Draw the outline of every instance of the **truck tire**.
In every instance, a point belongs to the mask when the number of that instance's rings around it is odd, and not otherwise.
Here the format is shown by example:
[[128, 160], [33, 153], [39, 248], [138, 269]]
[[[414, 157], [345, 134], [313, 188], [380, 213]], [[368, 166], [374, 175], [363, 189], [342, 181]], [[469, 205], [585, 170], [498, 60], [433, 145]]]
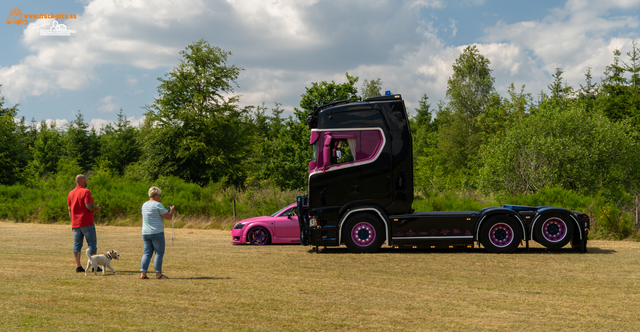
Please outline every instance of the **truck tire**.
[[510, 253], [515, 251], [518, 247], [523, 237], [521, 225], [512, 218], [505, 216], [495, 216], [488, 219], [485, 224], [482, 225], [480, 231], [480, 240], [483, 246], [491, 253]]
[[539, 243], [549, 249], [560, 249], [570, 242], [573, 236], [574, 226], [569, 217], [559, 214], [549, 214], [540, 216], [533, 229], [534, 239]]
[[378, 251], [385, 239], [384, 227], [379, 219], [365, 213], [360, 213], [348, 218], [343, 227], [343, 238], [346, 245], [351, 252], [364, 253], [369, 253]]

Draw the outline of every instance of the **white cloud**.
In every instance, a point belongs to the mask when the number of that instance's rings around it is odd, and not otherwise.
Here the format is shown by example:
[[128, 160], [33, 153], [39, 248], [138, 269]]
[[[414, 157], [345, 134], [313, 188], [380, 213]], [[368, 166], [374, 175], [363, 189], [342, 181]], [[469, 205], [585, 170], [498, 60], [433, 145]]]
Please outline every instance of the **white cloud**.
[[138, 82], [138, 80], [134, 77], [130, 75], [128, 75], [126, 82], [128, 86], [136, 86], [136, 85]]
[[440, 0], [414, 0], [411, 5], [413, 7], [427, 7], [438, 8], [442, 8], [446, 7], [446, 1]]
[[441, 7], [441, 1], [417, 1], [407, 5], [384, 1], [321, 1], [317, 0], [268, 2], [257, 0], [222, 0], [212, 1], [188, 0], [179, 2], [124, 0], [100, 1], [89, 1], [77, 19], [65, 22], [68, 28], [78, 31], [70, 37], [49, 38], [41, 36], [35, 27], [50, 24], [49, 20], [35, 20], [24, 30], [22, 43], [32, 53], [16, 65], [0, 68], [0, 82], [5, 83], [4, 93], [10, 101], [18, 102], [30, 96], [54, 93], [60, 89], [81, 90], [100, 80], [95, 68], [106, 65], [123, 65], [144, 69], [169, 68], [177, 63], [178, 53], [187, 45], [201, 38], [234, 54], [231, 60], [251, 69], [259, 68], [280, 72], [284, 70], [316, 72], [342, 70], [364, 63], [378, 63], [387, 59], [400, 58], [403, 53], [416, 48], [420, 41], [418, 34], [407, 34], [406, 31], [414, 31], [419, 21], [419, 15], [414, 6]]
[[452, 19], [450, 19], [450, 24], [449, 26], [452, 30], [452, 37], [455, 37], [457, 33], [456, 21]]
[[[525, 82], [529, 81], [528, 91], [539, 91], [546, 88], [550, 77], [557, 65], [564, 70], [563, 78], [571, 85], [575, 87], [584, 82], [584, 75], [588, 67], [592, 68], [592, 75], [597, 79], [604, 71], [606, 66], [612, 62], [614, 49], [628, 47], [632, 39], [640, 37], [637, 33], [624, 37], [615, 37], [619, 31], [637, 31], [639, 22], [637, 17], [627, 16], [610, 17], [606, 14], [609, 10], [640, 5], [640, 1], [584, 1], [568, 0], [564, 7], [553, 9], [550, 15], [541, 20], [520, 22], [509, 24], [502, 22], [485, 30], [486, 34], [481, 40], [486, 43], [482, 49], [487, 50], [493, 66], [499, 71], [511, 66], [509, 74], [503, 73], [504, 78], [511, 77], [521, 79]], [[503, 48], [501, 52], [492, 52], [491, 48]]]
[[[62, 129], [67, 125], [69, 124], [69, 121], [65, 119], [55, 119], [57, 120], [50, 119], [46, 119], [48, 120], [44, 120], [45, 124], [50, 127], [52, 124], [52, 123], [56, 122], [55, 123], [56, 128], [61, 129]], [[39, 130], [41, 127], [41, 122], [40, 122], [36, 124], [36, 126]]]
[[160, 1], [112, 0], [114, 1], [93, 1], [87, 4], [84, 13], [80, 14], [77, 19], [65, 22], [67, 28], [77, 31], [70, 37], [45, 37], [39, 35], [40, 26], [50, 26], [51, 20], [37, 20], [29, 24], [23, 31], [23, 43], [33, 54], [26, 57], [18, 64], [7, 67], [0, 67], [0, 80], [4, 86], [3, 92], [11, 101], [18, 102], [30, 96], [38, 96], [48, 92], [55, 92], [60, 89], [80, 90], [97, 81], [95, 67], [107, 64], [120, 64], [147, 69], [173, 65], [181, 48], [178, 35], [171, 38], [165, 38], [166, 34], [171, 34], [169, 26], [187, 22], [194, 17], [203, 17], [208, 13], [198, 10], [203, 7], [201, 1], [194, 0], [171, 3]]
[[[307, 73], [303, 74], [295, 71], [282, 69], [269, 69], [253, 68], [249, 76], [248, 72], [243, 72], [239, 79], [239, 84], [243, 87], [242, 91], [237, 94], [241, 94], [241, 103], [244, 105], [260, 105], [265, 101], [265, 106], [270, 107], [274, 106], [273, 102], [286, 100], [287, 96], [294, 91], [305, 85], [313, 74]], [[299, 105], [291, 104], [286, 104], [281, 106], [286, 109], [291, 110]]]
[[[94, 128], [99, 135], [102, 132], [103, 128], [107, 126], [107, 125], [116, 126], [116, 122], [111, 120], [104, 119], [98, 118], [94, 118], [89, 121], [88, 126], [90, 128]], [[145, 116], [139, 118], [131, 117], [127, 117], [127, 119], [130, 123], [130, 126], [134, 127], [138, 127], [144, 123]], [[66, 119], [61, 119], [56, 120], [57, 128], [62, 128], [69, 123]], [[49, 120], [44, 121], [49, 124], [52, 120]]]
[[96, 131], [98, 133], [100, 133], [102, 129], [106, 126], [110, 124], [113, 125], [114, 121], [97, 118], [93, 118], [89, 123], [89, 128], [93, 127]]
[[118, 99], [115, 97], [110, 95], [104, 97], [100, 99], [99, 105], [97, 108], [98, 111], [105, 112], [112, 112], [117, 109], [119, 108]]
[[[501, 23], [487, 29], [477, 45], [483, 55], [490, 59], [498, 91], [504, 93], [512, 82], [518, 87], [526, 83], [526, 91], [535, 95], [546, 88], [557, 64], [565, 71], [564, 77], [573, 87], [583, 82], [585, 70], [591, 66], [595, 79], [611, 61], [613, 49], [628, 47], [632, 37], [615, 38], [610, 36], [616, 31], [633, 31], [638, 25], [638, 17], [624, 16], [608, 17], [605, 11], [611, 8], [637, 6], [639, 2], [614, 2], [604, 5], [597, 1], [592, 3], [597, 6], [581, 6], [581, 2], [569, 1], [564, 7], [551, 10], [551, 14], [538, 21], [528, 21], [511, 24]], [[277, 97], [286, 95], [293, 87], [308, 86], [308, 82], [333, 79], [340, 83], [346, 71], [363, 79], [382, 78], [383, 89], [402, 93], [408, 108], [411, 112], [423, 93], [427, 93], [433, 106], [445, 98], [447, 81], [452, 73], [452, 64], [467, 45], [447, 46], [437, 36], [438, 32], [429, 21], [414, 24], [414, 29], [421, 37], [414, 48], [406, 47], [407, 40], [399, 40], [393, 46], [397, 52], [388, 52], [390, 58], [370, 63], [363, 62], [352, 66], [346, 66], [342, 72], [325, 73], [315, 70], [302, 71], [262, 70], [248, 69], [243, 80], [256, 82], [243, 92], [242, 103], [255, 104], [259, 101], [282, 100]], [[451, 19], [449, 27], [456, 36], [458, 22]], [[436, 2], [414, 2], [425, 6], [434, 5]], [[365, 47], [364, 51], [377, 49], [375, 47]]]
[[135, 127], [139, 127], [143, 124], [145, 120], [145, 116], [143, 116], [141, 117], [136, 119], [136, 117], [128, 117], [127, 119], [130, 123], [131, 126]]

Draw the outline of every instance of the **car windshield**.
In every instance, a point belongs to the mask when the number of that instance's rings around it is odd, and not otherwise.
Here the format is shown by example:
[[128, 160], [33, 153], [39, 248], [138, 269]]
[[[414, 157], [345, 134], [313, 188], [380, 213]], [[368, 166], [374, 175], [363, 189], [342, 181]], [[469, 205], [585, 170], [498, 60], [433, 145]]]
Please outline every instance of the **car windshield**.
[[290, 207], [288, 206], [284, 207], [283, 209], [279, 210], [271, 215], [269, 216], [271, 217], [275, 217], [282, 213], [284, 211], [288, 209]]

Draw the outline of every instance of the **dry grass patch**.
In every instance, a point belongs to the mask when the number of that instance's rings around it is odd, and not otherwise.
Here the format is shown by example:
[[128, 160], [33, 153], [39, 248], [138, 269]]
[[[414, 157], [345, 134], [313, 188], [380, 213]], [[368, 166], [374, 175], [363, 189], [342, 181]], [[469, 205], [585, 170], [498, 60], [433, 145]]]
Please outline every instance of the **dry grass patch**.
[[478, 249], [463, 251], [399, 251], [387, 248], [376, 254], [349, 254], [346, 248], [327, 249], [318, 254], [310, 252], [309, 248], [293, 245], [256, 247], [232, 245], [230, 231], [177, 228], [175, 244], [171, 243], [171, 228], [166, 230], [167, 245], [163, 270], [172, 280], [138, 280], [142, 245], [139, 227], [97, 226], [99, 254], [115, 248], [122, 258], [112, 264], [117, 273], [97, 276], [75, 273], [71, 251], [72, 237], [70, 226], [0, 222], [0, 313], [0, 330], [173, 330], [433, 330], [554, 330], [639, 330], [640, 298], [640, 244], [633, 242], [591, 241], [589, 255], [571, 251], [549, 252], [541, 248], [523, 249], [512, 255], [493, 255]]

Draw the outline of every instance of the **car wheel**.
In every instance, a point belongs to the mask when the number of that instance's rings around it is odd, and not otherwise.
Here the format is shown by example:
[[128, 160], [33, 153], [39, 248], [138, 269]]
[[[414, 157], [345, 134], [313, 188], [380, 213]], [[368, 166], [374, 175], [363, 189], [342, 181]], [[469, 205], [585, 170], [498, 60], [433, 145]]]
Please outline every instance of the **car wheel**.
[[255, 245], [262, 245], [269, 244], [271, 239], [269, 231], [265, 228], [260, 226], [250, 229], [247, 235], [247, 240], [250, 244]]
[[535, 240], [544, 246], [549, 249], [559, 249], [565, 246], [572, 238], [574, 229], [573, 225], [567, 217], [559, 214], [552, 214], [540, 216], [534, 227], [534, 234]]
[[376, 218], [368, 214], [358, 214], [351, 217], [345, 222], [345, 226], [343, 229], [343, 237], [345, 245], [353, 252], [376, 252], [381, 246], [385, 240], [384, 228], [379, 219]]
[[518, 222], [511, 218], [506, 216], [494, 216], [487, 220], [487, 222], [481, 227], [480, 234], [480, 239], [482, 244], [489, 252], [496, 253], [507, 253], [514, 252], [519, 245], [522, 239], [522, 229]]

